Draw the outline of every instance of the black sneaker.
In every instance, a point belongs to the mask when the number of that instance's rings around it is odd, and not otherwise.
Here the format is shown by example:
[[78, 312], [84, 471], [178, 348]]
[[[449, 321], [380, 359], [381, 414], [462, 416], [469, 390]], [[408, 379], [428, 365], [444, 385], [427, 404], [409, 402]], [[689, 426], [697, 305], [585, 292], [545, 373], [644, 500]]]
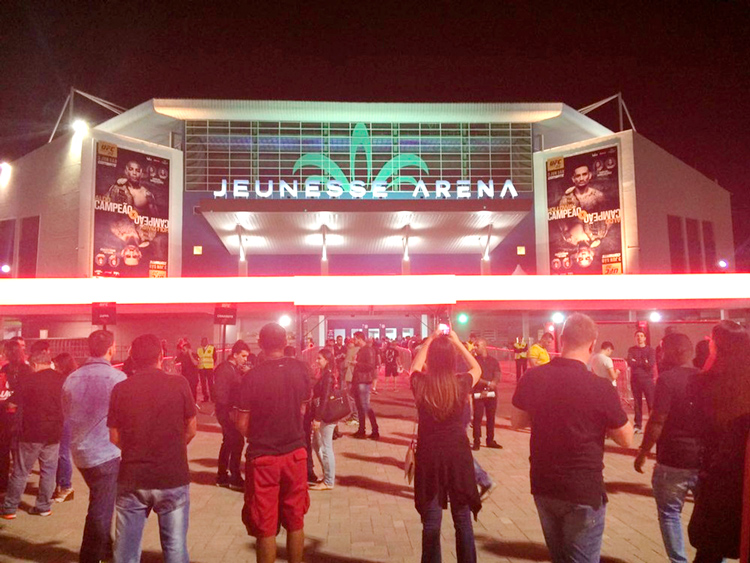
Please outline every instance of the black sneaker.
[[471, 447], [472, 450], [476, 451], [480, 450], [480, 443], [478, 442], [474, 442]]
[[228, 486], [231, 490], [236, 491], [244, 491], [245, 483], [243, 479], [241, 478], [237, 478], [239, 479], [233, 479], [229, 482]]
[[352, 438], [359, 439], [366, 439], [367, 436], [365, 432], [363, 432], [357, 431], [351, 435]]
[[32, 507], [28, 510], [28, 514], [41, 516], [43, 517], [50, 516], [52, 513], [51, 509], [43, 510], [41, 510], [36, 507]]
[[224, 476], [225, 477], [217, 477], [216, 483], [215, 483], [217, 487], [225, 488], [229, 488], [230, 486], [230, 481], [228, 477]]
[[314, 484], [320, 481], [316, 474], [313, 473], [309, 473], [307, 478], [308, 484]]
[[501, 449], [504, 447], [495, 441], [494, 440], [488, 443], [487, 444], [487, 448], [496, 449]]
[[376, 441], [380, 439], [380, 435], [379, 432], [373, 432], [367, 437], [372, 440], [376, 440]]

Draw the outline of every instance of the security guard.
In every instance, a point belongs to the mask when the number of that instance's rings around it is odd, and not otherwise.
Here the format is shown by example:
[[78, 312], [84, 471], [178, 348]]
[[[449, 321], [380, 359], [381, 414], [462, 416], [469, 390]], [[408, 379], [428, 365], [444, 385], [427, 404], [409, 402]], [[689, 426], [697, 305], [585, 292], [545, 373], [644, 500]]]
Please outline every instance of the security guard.
[[197, 353], [199, 360], [198, 366], [200, 375], [201, 388], [204, 401], [212, 401], [212, 397], [214, 393], [214, 369], [216, 357], [215, 349], [213, 345], [208, 344], [208, 339], [204, 336], [201, 340], [201, 347], [198, 348]]

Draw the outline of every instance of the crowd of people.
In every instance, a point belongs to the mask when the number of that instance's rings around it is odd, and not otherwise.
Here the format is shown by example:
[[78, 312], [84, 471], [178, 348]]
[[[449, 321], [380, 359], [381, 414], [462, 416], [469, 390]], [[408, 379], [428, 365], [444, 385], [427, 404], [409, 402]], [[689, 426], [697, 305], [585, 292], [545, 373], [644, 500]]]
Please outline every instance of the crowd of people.
[[[345, 341], [341, 336], [298, 356], [281, 325], [269, 323], [259, 332], [257, 357], [246, 342], [236, 341], [222, 363], [206, 337], [195, 353], [187, 339], [180, 339], [176, 360], [181, 375], [164, 371], [165, 343], [149, 333], [135, 338], [122, 371], [111, 364], [116, 350], [113, 333], [97, 329], [88, 338], [89, 357], [79, 367], [69, 354], [52, 355], [49, 342], [40, 339], [28, 348], [20, 336], [4, 342], [0, 381], [0, 518], [14, 520], [32, 468], [39, 463], [40, 484], [31, 515], [50, 516], [54, 503], [73, 499], [72, 467], [75, 463], [88, 489], [89, 502], [80, 549], [80, 562], [140, 562], [142, 533], [149, 512], [156, 512], [165, 561], [187, 562], [190, 501], [187, 446], [196, 434], [200, 399], [212, 402], [222, 434], [215, 485], [244, 493], [241, 521], [256, 540], [257, 561], [275, 561], [279, 528], [285, 527], [287, 561], [302, 561], [305, 517], [310, 504], [310, 491], [332, 491], [337, 483], [334, 441], [340, 436], [339, 423], [355, 426], [352, 438], [380, 440], [381, 428], [370, 400], [381, 369], [395, 390], [398, 375], [406, 372], [417, 413], [414, 500], [423, 525], [422, 562], [441, 562], [440, 530], [443, 510], [450, 507], [456, 534], [456, 551], [459, 562], [477, 561], [472, 523], [496, 485], [473, 457], [484, 436], [487, 449], [503, 448], [495, 439], [495, 421], [502, 370], [483, 337], [463, 343], [454, 331], [442, 327], [422, 341], [372, 343], [361, 331]], [[603, 342], [597, 351], [598, 329], [591, 317], [573, 313], [563, 325], [560, 355], [551, 354], [551, 334], [530, 347], [520, 340], [516, 344], [517, 382], [512, 400], [511, 425], [514, 429], [530, 428], [530, 483], [545, 540], [553, 562], [599, 561], [608, 499], [602, 473], [606, 439], [629, 449], [643, 422], [642, 399], [647, 401], [649, 420], [634, 461], [634, 471], [643, 472], [651, 450], [657, 448], [652, 480], [656, 511], [667, 555], [672, 562], [687, 561], [680, 517], [687, 494], [694, 494], [695, 504], [687, 531], [700, 563], [740, 557], [745, 449], [750, 427], [750, 369], [737, 359], [750, 355], [750, 336], [739, 324], [721, 320], [707, 340], [693, 344], [687, 336], [671, 328], [656, 349], [648, 347], [646, 334], [639, 329], [627, 356], [636, 422], [631, 424], [614, 383], [623, 375], [613, 368], [611, 342]], [[313, 455], [318, 459], [323, 477], [314, 474]]]

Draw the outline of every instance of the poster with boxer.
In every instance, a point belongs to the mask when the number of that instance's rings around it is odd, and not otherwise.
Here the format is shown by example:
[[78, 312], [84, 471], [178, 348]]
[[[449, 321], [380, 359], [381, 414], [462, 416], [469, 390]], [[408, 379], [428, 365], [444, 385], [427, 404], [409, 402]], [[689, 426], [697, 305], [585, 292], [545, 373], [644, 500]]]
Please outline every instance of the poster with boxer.
[[617, 145], [588, 152], [551, 158], [546, 161], [546, 174], [550, 260], [550, 274], [624, 274], [621, 224], [622, 214], [620, 199], [619, 158]]
[[93, 277], [166, 277], [168, 260], [170, 160], [166, 158], [159, 157], [123, 148], [110, 142], [96, 141], [94, 221]]

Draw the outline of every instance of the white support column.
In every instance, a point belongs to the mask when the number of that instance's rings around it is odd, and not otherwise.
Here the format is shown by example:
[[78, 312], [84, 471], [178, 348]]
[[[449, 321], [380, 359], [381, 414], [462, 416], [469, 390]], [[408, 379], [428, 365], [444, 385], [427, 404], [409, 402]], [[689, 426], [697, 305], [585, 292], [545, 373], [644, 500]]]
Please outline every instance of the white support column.
[[401, 263], [401, 267], [402, 275], [409, 275], [410, 273], [409, 241], [409, 227], [408, 224], [405, 228], [405, 233], [402, 239], [403, 245], [403, 254]]
[[326, 236], [327, 232], [327, 228], [324, 224], [321, 228], [322, 240], [321, 268], [321, 276], [328, 276], [328, 264], [327, 245]]
[[490, 223], [487, 229], [487, 238], [484, 247], [480, 264], [480, 269], [481, 275], [491, 275], [491, 269], [489, 253], [490, 249], [493, 225]]
[[237, 232], [239, 248], [238, 271], [238, 277], [248, 277], [248, 264], [244, 242], [243, 237], [244, 231], [241, 225], [237, 224]]

